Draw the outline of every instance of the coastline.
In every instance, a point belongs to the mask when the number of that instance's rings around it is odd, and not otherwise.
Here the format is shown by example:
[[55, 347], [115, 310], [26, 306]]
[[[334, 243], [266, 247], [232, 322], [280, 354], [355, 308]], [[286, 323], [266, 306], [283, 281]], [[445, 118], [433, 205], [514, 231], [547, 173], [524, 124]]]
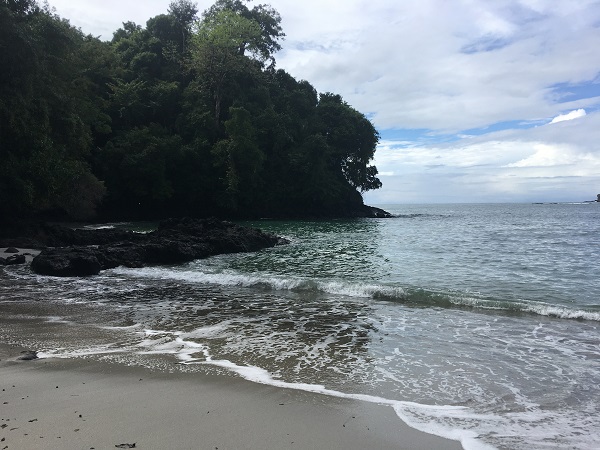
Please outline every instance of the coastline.
[[2, 411], [0, 418], [0, 436], [2, 448], [48, 449], [114, 448], [122, 444], [132, 444], [141, 449], [187, 448], [218, 449], [309, 449], [462, 449], [460, 443], [417, 431], [402, 422], [391, 407], [353, 400], [253, 383], [234, 376], [155, 372], [145, 368], [83, 359], [60, 359], [54, 358], [20, 361], [16, 359], [24, 349], [3, 344], [0, 348], [0, 375]]

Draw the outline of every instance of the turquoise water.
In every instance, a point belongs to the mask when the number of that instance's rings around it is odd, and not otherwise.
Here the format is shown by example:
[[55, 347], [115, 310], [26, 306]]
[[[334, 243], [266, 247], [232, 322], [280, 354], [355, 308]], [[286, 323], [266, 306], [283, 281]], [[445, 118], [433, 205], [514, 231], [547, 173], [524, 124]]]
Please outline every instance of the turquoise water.
[[[2, 318], [0, 334], [3, 339], [43, 350], [49, 356], [106, 358], [121, 363], [146, 365], [160, 370], [231, 371], [254, 381], [356, 398], [392, 406], [403, 420], [418, 429], [461, 440], [465, 448], [600, 448], [600, 348], [600, 204], [503, 205], [384, 205], [396, 218], [301, 222], [261, 221], [248, 224], [288, 237], [292, 244], [255, 253], [219, 256], [178, 266], [137, 269], [117, 268], [94, 278], [61, 280], [31, 275], [26, 269], [6, 268], [0, 279]], [[26, 330], [32, 324], [45, 330], [42, 341]]]

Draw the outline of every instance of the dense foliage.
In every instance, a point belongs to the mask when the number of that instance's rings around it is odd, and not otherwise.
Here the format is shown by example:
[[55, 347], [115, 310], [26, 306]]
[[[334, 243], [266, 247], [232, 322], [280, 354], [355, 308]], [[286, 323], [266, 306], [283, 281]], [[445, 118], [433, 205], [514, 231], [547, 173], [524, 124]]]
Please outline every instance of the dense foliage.
[[250, 7], [242, 0], [219, 0], [199, 18], [195, 4], [187, 0], [173, 1], [166, 13], [149, 19], [145, 27], [126, 21], [109, 43], [86, 35], [34, 0], [0, 0], [0, 216], [59, 213], [77, 219], [89, 218], [97, 211], [105, 218], [140, 218], [172, 215], [271, 216], [345, 215], [362, 203], [361, 192], [380, 187], [376, 168], [370, 165], [379, 136], [370, 122], [335, 93], [320, 94], [306, 81], [298, 81], [284, 71], [275, 69], [275, 55], [284, 36], [279, 14], [266, 4]]

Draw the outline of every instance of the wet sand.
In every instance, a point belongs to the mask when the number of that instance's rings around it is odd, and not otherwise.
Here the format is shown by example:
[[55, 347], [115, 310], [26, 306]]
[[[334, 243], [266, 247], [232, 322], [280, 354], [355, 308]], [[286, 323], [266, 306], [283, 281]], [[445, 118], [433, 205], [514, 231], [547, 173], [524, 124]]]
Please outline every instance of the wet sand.
[[29, 361], [16, 360], [24, 349], [0, 344], [0, 449], [95, 449], [128, 448], [151, 449], [410, 449], [462, 449], [459, 443], [417, 431], [402, 423], [390, 407], [253, 383], [236, 377], [206, 375], [195, 373], [162, 373], [143, 368], [81, 359], [40, 359]]

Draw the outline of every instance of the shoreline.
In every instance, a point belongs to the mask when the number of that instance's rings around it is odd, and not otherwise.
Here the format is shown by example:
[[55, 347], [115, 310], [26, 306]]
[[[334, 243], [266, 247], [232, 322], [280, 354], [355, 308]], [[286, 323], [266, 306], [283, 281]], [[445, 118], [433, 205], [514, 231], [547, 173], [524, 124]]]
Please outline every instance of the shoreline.
[[255, 383], [233, 376], [192, 373], [165, 373], [143, 368], [86, 359], [64, 359], [52, 358], [23, 361], [16, 360], [23, 349], [3, 344], [0, 348], [0, 396], [2, 407], [0, 430], [1, 447], [8, 450], [17, 448], [40, 449], [52, 448], [73, 449], [89, 448], [102, 449], [124, 444], [137, 444], [131, 448], [150, 449], [238, 449], [311, 449], [462, 449], [460, 442], [445, 439], [413, 429], [400, 420], [391, 407], [377, 404]]

